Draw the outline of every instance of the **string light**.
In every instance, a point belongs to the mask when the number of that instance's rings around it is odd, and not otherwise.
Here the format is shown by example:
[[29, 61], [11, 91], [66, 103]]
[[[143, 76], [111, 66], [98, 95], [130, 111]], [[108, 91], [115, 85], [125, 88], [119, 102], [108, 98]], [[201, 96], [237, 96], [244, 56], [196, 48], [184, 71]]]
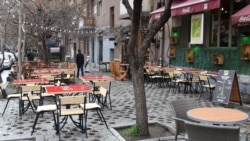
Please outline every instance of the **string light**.
[[34, 27], [38, 29], [40, 29], [44, 31], [45, 29], [45, 31], [48, 30], [52, 31], [57, 32], [68, 34], [74, 34], [83, 35], [87, 35], [87, 36], [96, 34], [96, 31], [94, 27], [86, 27], [83, 29], [73, 30], [67, 29], [63, 29], [56, 27], [50, 27], [41, 25], [40, 27], [38, 24], [37, 24], [26, 22], [25, 21], [26, 26], [30, 26]]

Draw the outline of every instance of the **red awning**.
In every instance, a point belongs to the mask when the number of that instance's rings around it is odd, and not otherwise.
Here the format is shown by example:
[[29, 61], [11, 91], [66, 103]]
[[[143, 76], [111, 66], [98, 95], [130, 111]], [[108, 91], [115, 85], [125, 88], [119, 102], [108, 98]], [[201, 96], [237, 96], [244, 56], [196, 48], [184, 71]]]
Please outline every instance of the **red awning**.
[[250, 23], [250, 5], [249, 5], [245, 7], [234, 14], [233, 14], [231, 18], [232, 22], [232, 24], [243, 24]]
[[157, 9], [149, 14], [151, 14], [151, 19], [154, 20], [159, 19], [161, 15], [165, 9], [165, 7], [160, 7], [162, 8]]
[[[187, 14], [200, 12], [202, 11], [215, 9], [220, 7], [220, 0], [174, 0], [171, 7], [171, 15], [174, 16], [182, 15]], [[151, 16], [152, 20], [158, 19], [161, 15], [165, 8], [166, 7], [162, 7], [158, 9], [152, 12], [151, 11]]]

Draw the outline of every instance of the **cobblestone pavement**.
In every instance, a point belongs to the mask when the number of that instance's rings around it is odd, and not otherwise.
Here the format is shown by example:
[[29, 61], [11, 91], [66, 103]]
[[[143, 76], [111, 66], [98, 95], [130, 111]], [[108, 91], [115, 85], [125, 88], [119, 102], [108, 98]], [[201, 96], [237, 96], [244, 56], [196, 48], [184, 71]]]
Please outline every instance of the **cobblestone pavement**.
[[[112, 110], [105, 108], [103, 109], [103, 113], [109, 127], [109, 129], [106, 128], [105, 124], [103, 124], [95, 113], [95, 111], [89, 111], [88, 116], [88, 126], [91, 130], [88, 130], [88, 138], [86, 138], [85, 133], [81, 133], [70, 121], [66, 124], [61, 133], [61, 140], [66, 141], [82, 141], [80, 140], [89, 141], [117, 141], [121, 140], [111, 131], [112, 127], [116, 127], [135, 123], [135, 111], [133, 91], [133, 87], [131, 81], [112, 81], [111, 91], [112, 101]], [[169, 88], [160, 88], [154, 85], [146, 85], [146, 92], [149, 122], [159, 122], [164, 125], [168, 126], [170, 129], [174, 129], [173, 112], [171, 108], [169, 103], [175, 99], [186, 98], [194, 98], [198, 99], [199, 94], [187, 94], [179, 93], [173, 94], [172, 92], [168, 92]], [[18, 100], [11, 100], [7, 109], [5, 113], [4, 117], [0, 117], [1, 122], [0, 127], [0, 140], [5, 140], [9, 138], [25, 138], [30, 137], [32, 126], [34, 121], [35, 115], [32, 110], [28, 110], [20, 120], [18, 113]], [[60, 139], [55, 133], [53, 126], [53, 119], [51, 115], [46, 113], [43, 117], [39, 118], [38, 125], [37, 123], [36, 129], [32, 137], [36, 137], [39, 139], [49, 141], [55, 141]], [[229, 105], [233, 108], [237, 108], [246, 112], [250, 114], [250, 106], [246, 105], [240, 106], [234, 103]], [[250, 122], [249, 120], [243, 124], [240, 124], [241, 128], [241, 132], [245, 132], [250, 131]], [[197, 100], [201, 106], [212, 106], [205, 98], [201, 100]], [[0, 99], [0, 105], [1, 109], [0, 114], [2, 114], [3, 109], [7, 101], [6, 99]], [[174, 137], [164, 138], [163, 140], [170, 140]], [[89, 75], [93, 73], [87, 73], [84, 75]], [[79, 79], [77, 83], [82, 83]]]

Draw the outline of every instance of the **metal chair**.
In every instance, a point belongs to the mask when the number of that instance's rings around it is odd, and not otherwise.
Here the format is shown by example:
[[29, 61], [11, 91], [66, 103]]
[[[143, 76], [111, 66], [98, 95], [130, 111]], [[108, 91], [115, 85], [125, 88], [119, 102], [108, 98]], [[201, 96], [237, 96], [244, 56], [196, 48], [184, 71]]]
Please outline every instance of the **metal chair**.
[[212, 79], [215, 83], [216, 81], [213, 77], [203, 75], [199, 75], [199, 79], [201, 88], [201, 93], [199, 99], [200, 99], [203, 94], [204, 96], [203, 88], [204, 88], [209, 91], [209, 96], [210, 94], [209, 99], [209, 101], [211, 101], [213, 96], [213, 90], [215, 89], [216, 85], [217, 84], [213, 83], [211, 83]]
[[246, 134], [240, 135], [240, 128], [236, 126], [221, 126], [215, 125], [203, 124], [185, 121], [185, 125], [188, 137], [188, 140], [193, 141], [246, 141], [248, 140]]
[[[57, 106], [58, 111], [57, 128], [58, 133], [60, 136], [60, 131], [64, 126], [67, 122], [67, 119], [70, 118], [76, 127], [80, 128], [82, 131], [83, 133], [85, 129], [86, 135], [87, 138], [87, 123], [86, 125], [87, 117], [85, 107], [86, 101], [86, 97], [84, 96], [62, 96], [64, 97], [59, 97], [59, 102]], [[79, 116], [78, 121], [74, 120], [72, 116]], [[84, 127], [83, 121], [83, 117], [85, 120], [85, 125]], [[60, 117], [63, 117], [62, 121], [60, 121]], [[61, 128], [60, 125], [60, 124], [62, 124]], [[81, 104], [82, 106], [79, 105]], [[66, 105], [66, 109], [65, 107]]]
[[[101, 106], [99, 104], [92, 102], [91, 103], [87, 103], [85, 104], [86, 116], [87, 116], [88, 111], [91, 110], [96, 110], [97, 113], [101, 121], [104, 122], [108, 130], [108, 126], [104, 117], [101, 110]], [[104, 96], [107, 94], [107, 89], [103, 88], [105, 87], [100, 87], [100, 94]], [[81, 107], [84, 107], [84, 104], [80, 104]]]
[[[10, 100], [16, 99], [20, 99], [21, 95], [21, 93], [18, 93], [14, 94], [7, 94], [7, 102], [5, 106], [4, 110], [2, 114], [3, 117], [4, 115]], [[6, 95], [6, 91], [2, 86], [1, 84], [0, 89], [2, 94], [4, 94], [5, 93]]]
[[[29, 92], [32, 92], [30, 93], [34, 94], [33, 99], [40, 100], [41, 89], [41, 85], [28, 85], [24, 86], [21, 86], [21, 95], [19, 101], [19, 114], [20, 118], [22, 118], [22, 114], [26, 112], [30, 107], [35, 114], [35, 110], [31, 105], [30, 101], [28, 100], [28, 96], [27, 98]], [[25, 104], [26, 103], [28, 104]]]
[[57, 110], [56, 101], [54, 98], [54, 103], [56, 104], [42, 105], [36, 106], [38, 105], [36, 105], [34, 100], [38, 100], [33, 98], [35, 97], [33, 96], [31, 91], [30, 91], [27, 96], [29, 102], [30, 102], [32, 109], [35, 109], [36, 115], [36, 116], [32, 129], [31, 135], [32, 135], [35, 129], [35, 127], [37, 123], [38, 119], [40, 115], [46, 112], [51, 112], [53, 115], [54, 123], [56, 127], [57, 124], [55, 114], [54, 112], [58, 111]]
[[[93, 85], [93, 92], [91, 93], [89, 93], [89, 102], [94, 102], [96, 101], [101, 104], [102, 107], [106, 106], [107, 107], [112, 110], [111, 91], [110, 93], [111, 87], [111, 81], [92, 81]], [[107, 93], [108, 94], [104, 95], [100, 93], [100, 88], [103, 87], [107, 89]]]
[[[184, 124], [184, 120], [186, 120], [190, 121], [190, 120], [187, 116], [187, 111], [191, 109], [197, 108], [198, 106], [195, 99], [190, 98], [188, 99], [178, 99], [174, 101], [171, 102], [171, 106], [172, 106], [174, 113], [175, 118], [174, 116], [174, 118], [176, 126], [176, 130], [175, 139], [177, 141], [178, 135], [180, 135], [185, 136], [186, 132], [185, 126]], [[181, 120], [178, 120], [179, 119]]]

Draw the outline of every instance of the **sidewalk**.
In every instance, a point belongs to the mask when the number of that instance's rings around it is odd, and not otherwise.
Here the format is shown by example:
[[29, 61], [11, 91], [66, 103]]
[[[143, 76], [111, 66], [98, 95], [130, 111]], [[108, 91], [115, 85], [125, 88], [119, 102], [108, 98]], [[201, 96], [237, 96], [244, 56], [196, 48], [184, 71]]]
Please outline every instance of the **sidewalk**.
[[[127, 81], [112, 81], [111, 88], [112, 110], [104, 109], [103, 113], [109, 127], [109, 129], [106, 128], [105, 124], [100, 121], [98, 116], [95, 113], [95, 111], [88, 111], [88, 126], [91, 130], [88, 130], [88, 138], [86, 139], [85, 133], [81, 133], [70, 121], [66, 124], [61, 133], [61, 139], [64, 141], [82, 141], [80, 140], [89, 141], [119, 141], [119, 138], [110, 131], [111, 128], [135, 123], [135, 111], [133, 90], [133, 86], [131, 82]], [[158, 122], [171, 128], [174, 129], [173, 112], [170, 106], [169, 102], [181, 98], [198, 98], [199, 95], [197, 94], [168, 93], [168, 88], [159, 88], [156, 86], [146, 85], [145, 89], [146, 91], [148, 111], [149, 122]], [[30, 109], [23, 115], [22, 119], [19, 118], [18, 111], [18, 100], [11, 100], [7, 109], [5, 113], [4, 117], [0, 117], [1, 122], [0, 129], [0, 140], [5, 140], [9, 138], [26, 138], [30, 137], [32, 126], [34, 121], [35, 115]], [[33, 137], [37, 137], [37, 140], [54, 141], [59, 140], [58, 136], [55, 134], [55, 130], [53, 128], [53, 119], [51, 114], [44, 114], [43, 118], [39, 118], [38, 124], [37, 124], [35, 132], [33, 133]], [[242, 107], [237, 104], [232, 104], [231, 106], [239, 109], [248, 113], [250, 113], [250, 105], [243, 105]], [[241, 132], [250, 131], [250, 122], [249, 120], [243, 124], [240, 124], [241, 128]], [[0, 99], [0, 106], [2, 110], [0, 114], [2, 114], [3, 109], [7, 101], [6, 99]], [[211, 106], [211, 104], [205, 100], [200, 100], [199, 103], [202, 106]], [[86, 73], [84, 75], [99, 74], [98, 70], [94, 69], [90, 69], [90, 73]], [[77, 83], [82, 83], [80, 79]]]

